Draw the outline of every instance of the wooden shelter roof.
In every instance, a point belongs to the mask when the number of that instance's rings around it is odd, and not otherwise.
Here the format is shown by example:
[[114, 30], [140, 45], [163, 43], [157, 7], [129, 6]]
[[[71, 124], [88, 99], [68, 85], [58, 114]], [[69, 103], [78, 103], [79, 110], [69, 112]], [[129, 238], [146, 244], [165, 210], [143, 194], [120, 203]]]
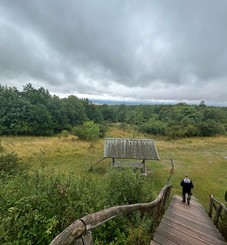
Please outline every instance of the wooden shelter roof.
[[107, 158], [117, 158], [134, 159], [155, 160], [160, 160], [157, 149], [155, 143], [152, 139], [142, 139], [114, 138], [106, 138], [105, 140], [104, 153], [104, 157]]

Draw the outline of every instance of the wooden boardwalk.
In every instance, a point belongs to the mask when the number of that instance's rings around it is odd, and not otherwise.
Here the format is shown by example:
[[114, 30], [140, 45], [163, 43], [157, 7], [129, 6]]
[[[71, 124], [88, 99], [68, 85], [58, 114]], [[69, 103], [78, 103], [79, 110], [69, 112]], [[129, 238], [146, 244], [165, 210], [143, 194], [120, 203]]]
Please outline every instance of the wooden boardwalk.
[[181, 202], [181, 197], [174, 195], [172, 200], [159, 225], [153, 238], [149, 245], [214, 245], [227, 245], [223, 238], [219, 232], [210, 219], [203, 206], [199, 203], [193, 198], [190, 205]]

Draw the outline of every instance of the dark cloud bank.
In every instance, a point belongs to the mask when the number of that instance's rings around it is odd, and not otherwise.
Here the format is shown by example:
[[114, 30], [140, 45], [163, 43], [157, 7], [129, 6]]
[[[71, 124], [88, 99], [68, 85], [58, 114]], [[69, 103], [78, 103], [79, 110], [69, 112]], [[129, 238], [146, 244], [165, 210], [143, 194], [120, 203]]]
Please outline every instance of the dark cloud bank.
[[226, 105], [227, 101], [227, 1], [199, 0], [186, 1], [178, 0], [167, 1], [161, 0], [144, 0], [140, 1], [132, 0], [113, 0], [109, 1], [93, 0], [82, 1], [38, 0], [29, 1], [25, 0], [7, 1], [1, 0], [0, 5], [0, 79], [2, 85], [15, 86], [20, 89], [27, 83], [31, 82], [34, 86], [48, 88], [52, 93], [64, 96], [72, 94], [82, 97], [103, 99], [152, 100], [199, 102], [203, 100], [209, 103]]

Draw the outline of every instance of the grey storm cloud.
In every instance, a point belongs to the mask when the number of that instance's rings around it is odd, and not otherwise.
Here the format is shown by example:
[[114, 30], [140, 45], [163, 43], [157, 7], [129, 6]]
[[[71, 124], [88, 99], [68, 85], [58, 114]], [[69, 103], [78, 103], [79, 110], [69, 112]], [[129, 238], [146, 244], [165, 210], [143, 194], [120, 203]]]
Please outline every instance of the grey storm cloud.
[[227, 86], [227, 1], [199, 0], [186, 1], [178, 0], [167, 1], [161, 0], [112, 0], [108, 1], [94, 0], [63, 1], [57, 0], [31, 0], [6, 1], [0, 0], [0, 82], [5, 85], [22, 86], [29, 82], [45, 87], [54, 93], [68, 94], [72, 93], [86, 95], [94, 97], [102, 95], [111, 97], [130, 98], [141, 100], [174, 100], [226, 102]]

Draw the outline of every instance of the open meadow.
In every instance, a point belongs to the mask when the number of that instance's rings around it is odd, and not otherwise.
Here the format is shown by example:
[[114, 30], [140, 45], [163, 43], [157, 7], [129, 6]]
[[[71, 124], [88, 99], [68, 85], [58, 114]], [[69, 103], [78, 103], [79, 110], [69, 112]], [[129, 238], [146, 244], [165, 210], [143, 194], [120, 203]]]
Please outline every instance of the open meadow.
[[[155, 140], [161, 161], [147, 161], [146, 164], [148, 175], [146, 178], [154, 180], [154, 193], [158, 194], [161, 189], [167, 181], [171, 167], [170, 158], [174, 161], [175, 170], [171, 180], [173, 184], [172, 194], [181, 194], [181, 190], [179, 183], [186, 173], [191, 177], [195, 187], [192, 194], [207, 208], [209, 203], [209, 194], [212, 193], [219, 201], [224, 202], [224, 194], [227, 188], [227, 137], [220, 137], [194, 138], [188, 138], [176, 140], [168, 140], [161, 138], [151, 138]], [[95, 165], [95, 163], [103, 157], [104, 138], [94, 143], [78, 140], [75, 136], [61, 137], [1, 137], [1, 146], [5, 152], [14, 152], [20, 157], [22, 165], [28, 166], [32, 170], [44, 170], [52, 174], [63, 174], [67, 177], [68, 174], [82, 175], [87, 177], [94, 176], [98, 178], [102, 178], [108, 170], [111, 165], [111, 159], [106, 159]], [[130, 131], [123, 131], [114, 126], [108, 133], [106, 137], [147, 138], [151, 137]], [[93, 171], [90, 171], [92, 166]]]

